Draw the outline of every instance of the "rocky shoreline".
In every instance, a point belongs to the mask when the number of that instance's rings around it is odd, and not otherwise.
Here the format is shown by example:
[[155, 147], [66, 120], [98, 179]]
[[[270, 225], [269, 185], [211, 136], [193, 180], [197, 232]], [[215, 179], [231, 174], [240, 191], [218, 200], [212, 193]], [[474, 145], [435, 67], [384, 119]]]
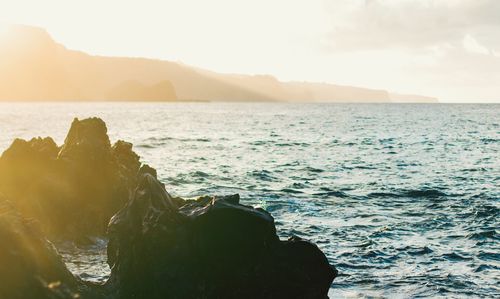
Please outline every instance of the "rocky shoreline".
[[[50, 138], [35, 138], [29, 141], [16, 139], [0, 158], [0, 243], [0, 298], [124, 298], [327, 298], [328, 289], [338, 273], [315, 244], [295, 237], [282, 242], [277, 235], [273, 217], [266, 211], [241, 204], [238, 195], [201, 197], [193, 201], [171, 196], [157, 177], [155, 168], [140, 164], [139, 156], [132, 150], [132, 144], [122, 141], [111, 144], [104, 121], [95, 117], [82, 120], [74, 119], [63, 146], [59, 146]], [[103, 284], [88, 283], [73, 275], [66, 267], [50, 240], [70, 240], [76, 242], [89, 242], [89, 236], [105, 236], [109, 239], [107, 254], [112, 276]]]

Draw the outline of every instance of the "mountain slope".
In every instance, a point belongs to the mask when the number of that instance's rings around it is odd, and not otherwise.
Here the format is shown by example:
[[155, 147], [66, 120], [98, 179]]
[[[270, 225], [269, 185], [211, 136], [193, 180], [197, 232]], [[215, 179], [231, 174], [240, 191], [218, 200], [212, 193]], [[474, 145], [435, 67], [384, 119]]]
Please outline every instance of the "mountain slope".
[[[186, 100], [221, 101], [261, 101], [370, 102], [391, 102], [391, 96], [387, 91], [320, 83], [294, 82], [282, 82], [271, 76], [263, 75], [252, 76], [248, 75], [222, 74], [196, 68], [173, 62], [141, 58], [92, 56], [82, 52], [67, 49], [53, 40], [47, 32], [39, 28], [15, 25], [0, 43], [0, 100], [84, 100], [89, 101], [110, 100], [163, 101]], [[408, 96], [398, 95], [395, 100], [413, 101]], [[429, 99], [416, 96], [416, 101]]]

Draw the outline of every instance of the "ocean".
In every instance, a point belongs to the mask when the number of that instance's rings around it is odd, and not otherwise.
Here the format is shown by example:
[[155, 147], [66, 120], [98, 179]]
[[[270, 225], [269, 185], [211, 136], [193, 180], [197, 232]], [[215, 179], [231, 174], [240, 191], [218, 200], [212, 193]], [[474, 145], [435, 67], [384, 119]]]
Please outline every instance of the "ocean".
[[[294, 235], [313, 241], [323, 250], [340, 272], [329, 293], [332, 298], [384, 297], [393, 298], [439, 297], [453, 298], [500, 297], [500, 245], [499, 241], [500, 177], [500, 104], [298, 104], [238, 103], [1, 103], [0, 108], [0, 151], [5, 150], [16, 137], [52, 136], [58, 144], [62, 143], [74, 117], [99, 116], [106, 122], [111, 141], [122, 139], [132, 142], [142, 161], [156, 168], [160, 179], [171, 194], [188, 197], [210, 194], [241, 194], [243, 204], [262, 207], [274, 215], [279, 235], [284, 238]], [[65, 245], [59, 247], [71, 269], [85, 279], [103, 282], [109, 273], [105, 260], [105, 239], [96, 245], [85, 248], [71, 248]]]

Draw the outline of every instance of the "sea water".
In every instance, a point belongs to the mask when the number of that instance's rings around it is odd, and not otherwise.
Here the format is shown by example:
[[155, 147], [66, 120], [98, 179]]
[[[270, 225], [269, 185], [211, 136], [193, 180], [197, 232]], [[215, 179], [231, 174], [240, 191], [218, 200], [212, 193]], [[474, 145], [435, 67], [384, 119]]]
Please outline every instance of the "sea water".
[[[20, 104], [0, 103], [0, 150], [6, 149], [15, 137], [53, 136], [58, 144], [62, 143], [74, 117], [98, 116], [105, 120], [112, 143], [119, 138], [132, 142], [142, 161], [156, 168], [160, 179], [171, 194], [188, 197], [210, 194], [240, 194], [243, 203], [264, 208], [274, 216], [279, 234], [284, 239], [295, 234], [316, 243], [339, 270], [339, 276], [331, 287], [330, 296], [334, 298], [353, 297], [378, 297], [401, 298], [424, 297], [500, 297], [500, 254], [499, 233], [500, 183], [500, 105], [412, 104], [320, 104], [194, 103], [26, 103]], [[71, 270], [85, 279], [104, 282], [109, 274], [105, 256], [105, 239], [87, 248], [74, 248], [68, 244], [59, 247]]]

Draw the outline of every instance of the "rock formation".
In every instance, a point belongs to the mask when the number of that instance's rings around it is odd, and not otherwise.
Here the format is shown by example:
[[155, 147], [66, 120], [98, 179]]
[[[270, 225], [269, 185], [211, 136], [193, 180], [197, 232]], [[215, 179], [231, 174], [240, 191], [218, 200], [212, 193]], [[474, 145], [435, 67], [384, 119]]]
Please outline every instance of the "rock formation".
[[151, 173], [144, 170], [134, 195], [124, 208], [113, 217], [109, 226], [108, 262], [113, 272], [107, 286], [117, 291], [117, 299], [136, 298], [327, 298], [328, 289], [336, 275], [336, 269], [331, 267], [323, 253], [313, 244], [298, 238], [282, 241], [277, 237], [273, 217], [266, 211], [239, 204], [239, 195], [219, 197], [202, 197], [196, 200], [185, 200], [170, 196]]
[[16, 139], [0, 158], [0, 191], [10, 198], [24, 216], [32, 217], [40, 221], [43, 229], [51, 235], [72, 235], [76, 237], [88, 234], [104, 234], [109, 218], [120, 209], [127, 200], [136, 183], [136, 175], [140, 165], [139, 158], [133, 151], [130, 143], [119, 141], [111, 147], [105, 123], [97, 117], [83, 120], [74, 119], [63, 146], [59, 148], [51, 138], [35, 138], [29, 141]]
[[15, 210], [13, 206], [0, 195], [0, 299], [26, 299], [30, 298], [43, 299], [53, 299], [78, 298], [87, 291], [83, 285], [69, 271], [52, 245], [43, 236], [37, 228], [36, 224], [21, 217]]
[[[240, 204], [238, 195], [209, 197], [188, 200], [171, 196], [157, 178], [155, 169], [141, 164], [130, 143], [119, 141], [112, 146], [109, 140], [105, 123], [97, 117], [83, 120], [74, 120], [63, 145], [59, 148], [51, 138], [35, 138], [29, 141], [16, 139], [0, 158], [0, 195], [0, 209], [0, 299], [51, 299], [80, 298], [95, 299], [108, 298], [121, 299], [144, 298], [208, 298], [327, 298], [328, 290], [337, 273], [325, 256], [314, 244], [296, 237], [282, 242], [277, 235], [273, 217], [264, 210]], [[41, 230], [48, 232], [50, 238], [77, 240], [93, 234], [103, 234], [108, 226], [108, 263], [111, 268], [111, 278], [103, 285], [92, 285], [74, 277], [68, 270], [52, 245], [42, 235]]]
[[111, 90], [108, 94], [107, 99], [111, 101], [173, 101], [177, 100], [177, 98], [174, 87], [170, 82], [165, 80], [152, 85], [145, 85], [137, 81], [132, 80], [128, 80], [123, 82]]

